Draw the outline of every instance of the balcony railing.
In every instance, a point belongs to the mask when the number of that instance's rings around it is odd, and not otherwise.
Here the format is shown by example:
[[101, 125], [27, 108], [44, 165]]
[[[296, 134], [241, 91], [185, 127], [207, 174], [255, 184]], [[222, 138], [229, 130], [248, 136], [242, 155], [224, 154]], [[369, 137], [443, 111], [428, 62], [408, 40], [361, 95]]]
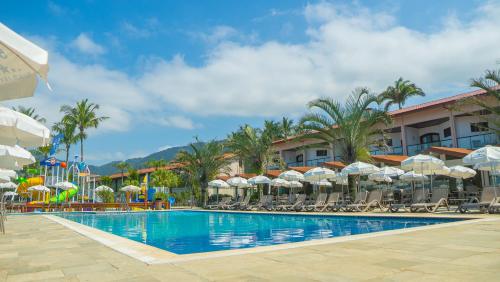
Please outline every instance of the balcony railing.
[[487, 134], [483, 134], [471, 136], [457, 138], [457, 144], [459, 148], [474, 149], [475, 149], [486, 146], [487, 145], [495, 145], [499, 143], [498, 136], [494, 133], [485, 133]]
[[323, 163], [329, 161], [333, 160], [332, 159], [330, 156], [326, 156], [324, 157], [323, 157], [312, 159], [306, 161], [306, 166], [319, 166]]
[[370, 154], [373, 155], [403, 155], [403, 147], [399, 146], [392, 146], [388, 148], [386, 149], [388, 150], [374, 150], [370, 151]]
[[413, 156], [418, 154], [432, 147], [453, 147], [451, 138], [447, 140], [444, 140], [419, 144], [411, 145], [407, 145], [408, 156]]

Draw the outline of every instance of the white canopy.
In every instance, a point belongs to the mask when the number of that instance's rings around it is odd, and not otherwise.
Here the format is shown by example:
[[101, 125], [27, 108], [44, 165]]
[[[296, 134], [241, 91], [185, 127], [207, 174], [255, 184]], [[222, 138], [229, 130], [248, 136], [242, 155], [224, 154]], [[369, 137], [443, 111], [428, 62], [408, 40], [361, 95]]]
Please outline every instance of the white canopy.
[[50, 192], [50, 189], [45, 186], [41, 185], [37, 185], [35, 186], [30, 187], [26, 190], [31, 191], [48, 192]]
[[382, 167], [379, 171], [374, 173], [374, 174], [387, 176], [390, 177], [397, 177], [405, 173], [405, 171], [401, 169], [394, 167], [384, 166], [386, 167]]
[[376, 173], [368, 175], [368, 179], [371, 180], [379, 182], [387, 182], [391, 183], [392, 181], [391, 177], [386, 175]]
[[10, 182], [10, 177], [9, 177], [5, 175], [0, 175], [0, 183], [5, 183]]
[[0, 189], [17, 189], [18, 185], [12, 182], [8, 182], [4, 183], [0, 183]]
[[284, 179], [288, 181], [304, 181], [304, 175], [301, 173], [294, 170], [289, 170], [281, 173], [278, 177]]
[[77, 187], [76, 185], [72, 183], [67, 181], [62, 181], [64, 182], [58, 182], [53, 186], [59, 189], [66, 190], [78, 188]]
[[311, 182], [311, 184], [322, 187], [332, 187], [332, 183], [326, 179], [323, 179], [323, 180]]
[[17, 173], [13, 170], [8, 169], [4, 169], [0, 168], [0, 176], [3, 176], [11, 178], [15, 178], [17, 177]]
[[44, 50], [13, 31], [6, 26], [0, 23], [0, 58], [0, 64], [5, 70], [0, 73], [0, 101], [33, 96], [34, 91], [37, 85], [37, 74], [47, 82], [48, 64], [48, 53]]
[[470, 168], [458, 165], [457, 166], [449, 167], [450, 171], [448, 174], [449, 177], [464, 179], [473, 177], [477, 174], [476, 171]]
[[4, 197], [9, 196], [16, 196], [19, 194], [17, 193], [12, 191], [8, 191], [2, 194]]
[[320, 167], [316, 167], [314, 168], [309, 170], [305, 173], [304, 174], [304, 179], [309, 182], [320, 181], [324, 179], [327, 179], [334, 178], [336, 174], [335, 171], [331, 170], [327, 168]]
[[17, 144], [26, 147], [39, 147], [48, 145], [50, 140], [50, 130], [39, 122], [32, 118], [26, 115], [5, 107], [0, 107], [0, 144], [12, 146]]
[[214, 188], [228, 188], [230, 187], [229, 184], [222, 180], [218, 179], [217, 180], [213, 180], [208, 183], [208, 186]]
[[271, 181], [271, 186], [278, 187], [289, 187], [289, 181], [286, 180], [281, 178], [276, 178]]
[[249, 183], [248, 183], [247, 179], [243, 178], [244, 177], [240, 177], [236, 176], [238, 177], [232, 177], [230, 178], [226, 181], [230, 186], [240, 188], [244, 188], [249, 187]]
[[106, 191], [113, 192], [113, 189], [112, 188], [105, 185], [101, 185], [97, 187], [96, 187], [95, 191], [97, 192]]
[[441, 169], [444, 165], [443, 161], [435, 157], [427, 155], [417, 154], [419, 155], [412, 156], [401, 162], [401, 168], [405, 170], [413, 170], [418, 173], [428, 174], [425, 172], [429, 172]]
[[414, 171], [409, 171], [399, 177], [401, 180], [406, 181], [420, 181], [427, 180], [428, 178], [428, 177], [422, 174], [417, 173]]
[[142, 189], [140, 187], [133, 185], [128, 185], [123, 187], [119, 190], [121, 191], [126, 192], [138, 192]]
[[489, 171], [493, 173], [494, 174], [500, 172], [500, 161], [488, 161], [490, 162], [479, 163], [474, 166], [474, 170], [475, 169], [483, 171]]
[[301, 182], [297, 181], [289, 181], [289, 186], [287, 187], [292, 188], [302, 188], [303, 186], [303, 184]]
[[500, 147], [494, 146], [485, 146], [470, 153], [462, 159], [465, 164], [473, 165], [479, 163], [483, 163], [495, 161], [500, 162]]
[[263, 175], [259, 175], [248, 179], [248, 183], [253, 184], [251, 185], [264, 184], [270, 184], [271, 182], [271, 180], [267, 177]]
[[379, 170], [379, 168], [374, 165], [362, 162], [355, 162], [343, 168], [342, 171], [344, 174], [353, 175], [366, 175], [380, 171]]
[[35, 162], [35, 159], [30, 152], [17, 145], [14, 146], [0, 145], [0, 168], [11, 169], [21, 169], [23, 166], [31, 164]]

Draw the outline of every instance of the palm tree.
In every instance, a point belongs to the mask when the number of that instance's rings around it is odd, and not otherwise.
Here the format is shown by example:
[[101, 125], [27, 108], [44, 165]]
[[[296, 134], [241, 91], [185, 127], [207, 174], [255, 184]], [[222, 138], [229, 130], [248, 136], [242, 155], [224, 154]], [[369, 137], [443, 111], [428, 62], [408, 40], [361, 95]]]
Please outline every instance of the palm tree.
[[398, 105], [399, 109], [404, 105], [407, 99], [413, 96], [426, 96], [422, 89], [418, 87], [413, 83], [400, 77], [398, 80], [396, 80], [393, 86], [389, 86], [386, 90], [379, 95], [380, 102], [387, 101], [385, 105], [385, 110], [388, 110], [390, 106], [394, 105], [394, 104]]
[[492, 98], [497, 103], [488, 103], [488, 101], [477, 97], [472, 97], [466, 100], [465, 103], [472, 104], [479, 106], [483, 108], [487, 111], [493, 113], [490, 115], [494, 118], [488, 118], [488, 121], [492, 122], [493, 126], [488, 126], [488, 130], [494, 130], [498, 136], [500, 133], [500, 119], [498, 118], [500, 115], [500, 109], [497, 105], [500, 100], [500, 69], [498, 70], [487, 70], [484, 76], [479, 78], [473, 79], [471, 81], [471, 86], [479, 88], [485, 91], [485, 95]]
[[83, 140], [87, 138], [87, 133], [84, 131], [89, 128], [97, 128], [100, 124], [100, 123], [105, 120], [109, 117], [101, 116], [102, 117], [97, 116], [97, 112], [99, 108], [99, 105], [94, 103], [89, 103], [87, 98], [77, 103], [75, 108], [68, 105], [63, 105], [60, 110], [60, 111], [64, 113], [63, 121], [73, 126], [79, 130], [77, 136], [80, 141], [80, 158], [83, 163], [84, 158], [83, 151]]
[[163, 169], [159, 169], [161, 170], [157, 170], [151, 174], [151, 184], [156, 187], [166, 187], [170, 189], [171, 188], [178, 187], [181, 181], [179, 176], [175, 173], [169, 170]]
[[281, 136], [280, 137], [285, 140], [286, 140], [291, 136], [297, 133], [297, 128], [294, 124], [294, 122], [293, 120], [286, 117], [283, 117], [281, 122], [280, 125]]
[[121, 174], [121, 182], [123, 186], [124, 180], [124, 172], [130, 169], [131, 167], [132, 166], [128, 163], [123, 161], [118, 163], [113, 164], [113, 167], [117, 168], [120, 172]]
[[46, 119], [38, 114], [36, 112], [35, 108], [31, 107], [18, 106], [16, 109], [16, 107], [12, 107], [13, 110], [19, 112], [28, 116], [32, 118], [41, 123], [45, 123], [46, 121]]
[[206, 206], [206, 191], [208, 187], [208, 182], [214, 178], [227, 167], [229, 160], [223, 157], [224, 147], [222, 143], [214, 140], [207, 143], [200, 143], [196, 137], [196, 142], [189, 144], [190, 151], [185, 150], [178, 152], [176, 160], [184, 164], [183, 170], [189, 175], [191, 183], [195, 185], [199, 185], [201, 189], [202, 205]]
[[71, 146], [76, 143], [77, 143], [78, 139], [76, 134], [75, 136], [75, 127], [74, 125], [69, 123], [62, 120], [62, 121], [55, 123], [52, 128], [54, 132], [64, 135], [63, 136], [62, 140], [61, 138], [61, 143], [63, 143], [65, 147], [66, 158], [65, 159], [66, 163], [68, 163], [69, 159], [69, 155]]
[[249, 125], [241, 126], [239, 130], [230, 134], [227, 140], [227, 147], [244, 161], [245, 165], [249, 172], [260, 174], [264, 172], [267, 166], [271, 163], [274, 156], [272, 148], [272, 143], [277, 137], [279, 133], [279, 127], [275, 126], [275, 124], [270, 122], [266, 122], [264, 130], [254, 128]]
[[151, 168], [155, 168], [155, 170], [157, 170], [162, 167], [166, 166], [167, 162], [167, 161], [163, 159], [158, 159], [160, 160], [150, 160], [145, 163], [146, 167]]
[[344, 105], [329, 98], [323, 98], [311, 101], [308, 105], [310, 109], [319, 109], [323, 113], [312, 112], [302, 117], [301, 123], [305, 129], [314, 132], [309, 134], [332, 145], [339, 146], [342, 152], [342, 157], [345, 162], [350, 163], [356, 161], [359, 157], [366, 156], [368, 151], [369, 146], [377, 142], [375, 136], [383, 134], [382, 130], [377, 129], [373, 126], [380, 123], [389, 124], [391, 120], [386, 111], [377, 109], [372, 109], [371, 105], [378, 103], [377, 97], [369, 93], [368, 89], [362, 88], [354, 91], [351, 96], [347, 99]]

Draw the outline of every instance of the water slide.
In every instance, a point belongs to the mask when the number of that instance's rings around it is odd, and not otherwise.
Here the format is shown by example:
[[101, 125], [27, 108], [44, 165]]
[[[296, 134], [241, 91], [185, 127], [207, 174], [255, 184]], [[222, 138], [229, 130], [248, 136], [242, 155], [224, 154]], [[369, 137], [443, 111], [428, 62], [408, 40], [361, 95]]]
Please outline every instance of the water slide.
[[73, 197], [77, 194], [78, 190], [78, 188], [74, 189], [70, 189], [66, 191], [63, 191], [56, 196], [51, 197], [49, 201], [51, 203], [58, 203], [65, 202], [67, 198], [68, 199], [69, 199]]
[[38, 185], [42, 185], [44, 184], [44, 180], [43, 177], [39, 177], [32, 177], [27, 179], [18, 185], [17, 192], [19, 194], [29, 193], [27, 189], [32, 186]]

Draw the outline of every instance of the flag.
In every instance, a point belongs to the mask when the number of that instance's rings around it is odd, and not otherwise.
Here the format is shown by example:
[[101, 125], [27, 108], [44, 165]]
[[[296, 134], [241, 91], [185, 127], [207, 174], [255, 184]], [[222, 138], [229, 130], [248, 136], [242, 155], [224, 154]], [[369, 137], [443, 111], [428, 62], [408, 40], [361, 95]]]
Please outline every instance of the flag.
[[51, 147], [50, 154], [51, 156], [55, 154], [61, 141], [64, 136], [65, 135], [61, 133], [55, 136], [54, 137], [52, 141], [52, 145]]

